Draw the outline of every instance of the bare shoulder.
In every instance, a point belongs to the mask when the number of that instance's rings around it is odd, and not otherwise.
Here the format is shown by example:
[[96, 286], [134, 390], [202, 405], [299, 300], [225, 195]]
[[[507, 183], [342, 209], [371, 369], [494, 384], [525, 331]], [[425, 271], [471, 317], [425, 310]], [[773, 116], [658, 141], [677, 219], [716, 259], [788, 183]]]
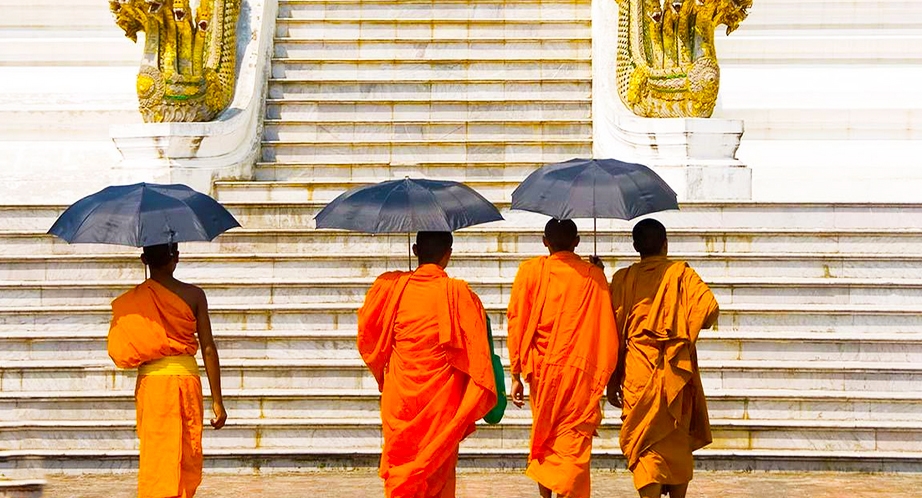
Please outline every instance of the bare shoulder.
[[207, 309], [207, 300], [205, 292], [199, 287], [195, 285], [183, 282], [179, 282], [179, 286], [177, 291], [180, 296], [197, 314], [200, 309]]

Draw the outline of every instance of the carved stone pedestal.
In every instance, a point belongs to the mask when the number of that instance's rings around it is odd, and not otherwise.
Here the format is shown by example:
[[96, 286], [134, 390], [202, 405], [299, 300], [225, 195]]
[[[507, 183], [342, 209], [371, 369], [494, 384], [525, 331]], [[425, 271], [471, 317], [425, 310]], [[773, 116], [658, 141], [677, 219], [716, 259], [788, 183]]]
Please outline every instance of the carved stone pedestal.
[[615, 115], [602, 128], [607, 132], [603, 135], [596, 134], [594, 153], [596, 158], [611, 157], [630, 162], [637, 162], [651, 167], [666, 180], [676, 192], [680, 201], [750, 200], [752, 196], [752, 182], [751, 171], [735, 157], [744, 128], [742, 121], [736, 120], [685, 118], [642, 118], [624, 115]]
[[112, 126], [109, 133], [123, 159], [112, 172], [113, 183], [127, 184], [141, 182], [164, 183], [183, 183], [201, 192], [210, 193], [215, 180], [228, 179], [250, 179], [260, 149], [261, 127], [268, 81], [274, 29], [278, 8], [278, 0], [242, 0], [241, 20], [237, 24], [237, 74], [234, 98], [230, 106], [213, 121], [197, 122], [150, 123]]
[[152, 183], [181, 183], [201, 192], [210, 193], [214, 180], [227, 179], [249, 179], [252, 175], [252, 166], [259, 152], [258, 129], [258, 113], [252, 112], [239, 114], [227, 120], [204, 123], [154, 123], [113, 127], [110, 133], [123, 159], [112, 173], [118, 183], [130, 184], [142, 181]]

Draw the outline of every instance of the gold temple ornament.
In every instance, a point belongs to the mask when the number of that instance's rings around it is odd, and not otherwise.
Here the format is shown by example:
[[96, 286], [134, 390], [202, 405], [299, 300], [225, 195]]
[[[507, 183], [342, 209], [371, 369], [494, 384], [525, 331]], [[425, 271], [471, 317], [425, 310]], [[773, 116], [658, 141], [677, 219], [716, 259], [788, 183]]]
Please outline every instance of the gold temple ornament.
[[726, 25], [729, 36], [747, 16], [753, 0], [664, 0], [617, 0], [619, 8], [618, 42], [616, 72], [617, 85], [621, 101], [635, 114], [642, 117], [664, 118], [689, 117], [708, 118], [715, 108], [719, 86], [720, 72], [714, 42], [714, 31], [720, 24]]
[[110, 9], [114, 15], [116, 24], [123, 30], [128, 38], [137, 42], [137, 32], [145, 32], [145, 45], [137, 82], [139, 109], [145, 122], [196, 122], [212, 120], [230, 104], [234, 94], [236, 57], [236, 27], [241, 0], [202, 0], [194, 10], [189, 0], [110, 0]]

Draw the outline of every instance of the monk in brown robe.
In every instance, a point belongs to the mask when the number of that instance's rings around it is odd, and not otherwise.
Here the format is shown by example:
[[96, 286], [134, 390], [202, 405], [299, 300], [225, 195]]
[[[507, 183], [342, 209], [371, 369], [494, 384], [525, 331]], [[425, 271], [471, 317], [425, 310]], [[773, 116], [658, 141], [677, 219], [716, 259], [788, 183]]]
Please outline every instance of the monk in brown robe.
[[201, 482], [203, 465], [202, 441], [203, 407], [202, 387], [195, 355], [200, 343], [213, 400], [211, 425], [216, 429], [223, 427], [227, 418], [221, 391], [219, 358], [213, 339], [205, 294], [200, 288], [181, 282], [172, 276], [180, 257], [176, 243], [144, 247], [142, 260], [150, 269], [151, 278], [112, 301], [113, 316], [108, 337], [108, 353], [119, 368], [139, 368], [136, 390], [137, 430], [140, 441], [140, 455], [138, 485], [138, 498], [192, 498]]
[[646, 219], [637, 223], [633, 230], [634, 248], [640, 253], [641, 261], [615, 273], [610, 286], [616, 321], [626, 340], [621, 346], [626, 351], [608, 387], [608, 399], [614, 405], [623, 408], [620, 444], [641, 498], [657, 498], [664, 494], [674, 498], [684, 498], [693, 473], [693, 451], [711, 443], [711, 435], [706, 404], [699, 372], [695, 344], [700, 330], [709, 328], [716, 322], [719, 312], [718, 305], [710, 289], [686, 263], [667, 259], [668, 244], [665, 227], [656, 220]]
[[413, 248], [420, 266], [413, 272], [390, 272], [380, 275], [368, 292], [364, 304], [358, 313], [358, 349], [378, 383], [381, 394], [381, 416], [384, 442], [379, 471], [384, 483], [387, 498], [455, 498], [455, 473], [460, 441], [475, 431], [475, 422], [496, 405], [496, 389], [488, 341], [484, 309], [479, 299], [464, 281], [448, 277], [444, 270], [451, 256], [452, 236], [450, 232], [420, 232]]
[[520, 267], [514, 282], [507, 314], [509, 351], [513, 381], [511, 392], [513, 403], [520, 407], [524, 405], [524, 382], [529, 382], [533, 424], [526, 474], [538, 483], [540, 496], [548, 498], [554, 493], [571, 498], [589, 498], [592, 439], [602, 419], [600, 400], [616, 364], [619, 340], [612, 312], [608, 283], [599, 262], [585, 262], [573, 252], [579, 243], [576, 224], [570, 220], [550, 220], [545, 227], [544, 244], [551, 254], [526, 261]]

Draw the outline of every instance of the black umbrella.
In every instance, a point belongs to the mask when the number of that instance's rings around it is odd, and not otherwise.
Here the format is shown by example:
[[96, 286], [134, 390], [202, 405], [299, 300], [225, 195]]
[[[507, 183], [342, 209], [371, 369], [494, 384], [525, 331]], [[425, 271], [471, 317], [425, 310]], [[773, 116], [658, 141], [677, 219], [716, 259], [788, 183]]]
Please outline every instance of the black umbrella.
[[643, 165], [623, 162], [615, 159], [572, 159], [565, 162], [547, 165], [530, 174], [512, 193], [512, 208], [544, 214], [559, 219], [593, 218], [594, 222], [598, 218], [612, 218], [628, 220], [651, 213], [678, 208], [676, 193], [655, 172]]
[[496, 207], [473, 189], [459, 182], [407, 178], [353, 188], [340, 195], [320, 211], [315, 218], [317, 228], [335, 228], [370, 233], [408, 233], [423, 231], [452, 231], [471, 226], [503, 219]]
[[184, 185], [175, 184], [170, 185], [140, 183], [131, 185], [111, 186], [81, 199], [64, 211], [48, 232], [61, 238], [69, 243], [100, 243], [139, 247], [162, 244], [192, 241], [209, 241], [226, 231], [240, 225], [234, 217], [215, 200]]

